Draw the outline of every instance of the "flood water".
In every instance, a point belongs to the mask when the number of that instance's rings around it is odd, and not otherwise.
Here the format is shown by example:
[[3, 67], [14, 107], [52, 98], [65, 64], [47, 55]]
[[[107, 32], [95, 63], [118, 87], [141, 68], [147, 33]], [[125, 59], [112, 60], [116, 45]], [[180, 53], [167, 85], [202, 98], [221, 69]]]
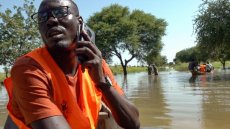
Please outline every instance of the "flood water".
[[[137, 73], [128, 74], [127, 79], [122, 75], [116, 75], [116, 79], [120, 85], [121, 85], [127, 96], [137, 107], [139, 109], [140, 115], [141, 127], [144, 129], [230, 129], [230, 70], [222, 71], [224, 70], [216, 70], [212, 73], [209, 73], [205, 75], [200, 75], [196, 77], [192, 77], [190, 73], [186, 72], [168, 71], [160, 72], [158, 76], [152, 76], [147, 74], [147, 72]], [[0, 86], [0, 127], [1, 129], [6, 118], [6, 111], [5, 106], [8, 99], [4, 88]]]

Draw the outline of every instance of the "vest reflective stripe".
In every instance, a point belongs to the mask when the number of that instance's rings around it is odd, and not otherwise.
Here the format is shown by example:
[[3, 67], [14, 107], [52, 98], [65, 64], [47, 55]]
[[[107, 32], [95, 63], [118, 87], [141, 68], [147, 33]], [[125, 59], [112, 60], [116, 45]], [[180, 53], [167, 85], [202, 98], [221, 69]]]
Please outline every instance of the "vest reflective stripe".
[[[41, 65], [43, 69], [47, 72], [52, 82], [52, 86], [54, 95], [54, 101], [55, 103], [62, 112], [72, 129], [95, 129], [97, 123], [98, 117], [98, 113], [100, 109], [101, 97], [102, 96], [101, 92], [96, 89], [88, 73], [87, 68], [84, 73], [81, 71], [81, 67], [78, 68], [78, 83], [80, 87], [80, 98], [78, 98], [78, 101], [74, 99], [72, 93], [69, 88], [68, 83], [64, 74], [58, 66], [54, 61], [45, 47], [42, 47], [31, 52], [24, 56], [28, 56], [32, 58]], [[80, 108], [78, 104], [82, 104], [80, 106]]]

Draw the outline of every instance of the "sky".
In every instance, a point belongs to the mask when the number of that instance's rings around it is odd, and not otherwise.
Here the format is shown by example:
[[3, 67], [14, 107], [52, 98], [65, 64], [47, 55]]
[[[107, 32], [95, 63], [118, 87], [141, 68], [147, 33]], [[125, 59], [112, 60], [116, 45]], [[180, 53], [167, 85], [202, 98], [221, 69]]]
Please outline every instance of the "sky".
[[[198, 12], [199, 5], [203, 2], [200, 0], [74, 0], [77, 4], [79, 8], [80, 14], [85, 21], [91, 16], [95, 13], [101, 11], [103, 7], [109, 6], [116, 3], [117, 4], [128, 7], [131, 11], [135, 9], [138, 9], [151, 14], [158, 18], [164, 19], [168, 24], [166, 28], [166, 35], [161, 39], [164, 44], [161, 54], [167, 57], [168, 62], [172, 62], [175, 57], [176, 53], [177, 52], [184, 49], [195, 46], [196, 37], [194, 31], [193, 27], [194, 21], [193, 21]], [[22, 5], [23, 0], [0, 0], [0, 3], [2, 6], [1, 12], [5, 8], [12, 8], [13, 5]], [[37, 9], [41, 0], [35, 0], [35, 5]], [[135, 59], [129, 65], [138, 65]], [[119, 64], [118, 59], [113, 57], [115, 64]], [[128, 58], [129, 55], [126, 52], [125, 54]]]

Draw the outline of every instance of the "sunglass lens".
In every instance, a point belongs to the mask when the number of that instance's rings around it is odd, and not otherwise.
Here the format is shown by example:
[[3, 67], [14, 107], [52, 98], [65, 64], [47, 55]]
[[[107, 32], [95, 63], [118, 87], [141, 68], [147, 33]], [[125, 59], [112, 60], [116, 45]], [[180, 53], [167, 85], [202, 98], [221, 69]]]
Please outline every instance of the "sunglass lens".
[[55, 17], [60, 18], [65, 16], [68, 15], [68, 12], [66, 7], [61, 7], [53, 10], [53, 15], [54, 13]]
[[47, 12], [41, 12], [43, 13], [39, 13], [37, 17], [38, 22], [43, 22], [47, 20], [47, 16], [48, 16]]

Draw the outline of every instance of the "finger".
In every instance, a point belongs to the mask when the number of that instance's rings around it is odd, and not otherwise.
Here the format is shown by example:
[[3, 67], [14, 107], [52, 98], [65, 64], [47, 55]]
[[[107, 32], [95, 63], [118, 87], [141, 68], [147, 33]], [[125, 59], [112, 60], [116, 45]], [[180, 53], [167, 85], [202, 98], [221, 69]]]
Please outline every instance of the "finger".
[[89, 47], [91, 47], [91, 45], [94, 45], [89, 41], [79, 41], [77, 45], [80, 47], [84, 46]]
[[94, 52], [95, 52], [95, 49], [93, 45], [90, 41], [81, 41], [76, 45], [78, 45], [77, 48], [87, 48]]
[[90, 68], [88, 67], [95, 66], [98, 64], [101, 64], [102, 60], [99, 58], [95, 58], [97, 57], [93, 58], [95, 59], [89, 60], [86, 62], [84, 62], [84, 66]]
[[88, 59], [92, 59], [96, 54], [90, 49], [87, 47], [80, 47], [82, 48], [77, 48], [75, 51], [76, 55], [83, 55], [87, 57]]
[[96, 45], [91, 42], [87, 41], [80, 41], [78, 44], [78, 48], [85, 47], [87, 47], [91, 50], [97, 55], [101, 57], [102, 57], [101, 51], [98, 49]]

